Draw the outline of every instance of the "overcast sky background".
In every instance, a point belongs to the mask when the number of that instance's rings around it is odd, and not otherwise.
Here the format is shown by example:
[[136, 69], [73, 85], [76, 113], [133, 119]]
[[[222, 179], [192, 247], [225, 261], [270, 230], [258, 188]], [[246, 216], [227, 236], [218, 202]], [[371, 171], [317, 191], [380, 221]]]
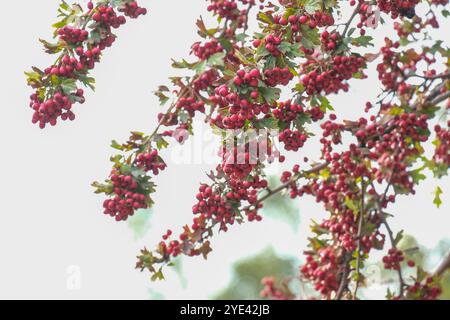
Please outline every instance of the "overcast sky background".
[[[87, 103], [76, 106], [76, 121], [42, 131], [30, 123], [32, 113], [28, 106], [31, 90], [26, 84], [23, 72], [33, 65], [45, 67], [54, 60], [43, 52], [37, 38], [50, 39], [58, 0], [4, 1], [2, 11], [7, 13], [0, 20], [0, 28], [2, 37], [0, 90], [2, 99], [0, 111], [1, 174], [0, 191], [0, 298], [75, 298], [148, 299], [154, 291], [160, 292], [167, 298], [208, 298], [217, 290], [226, 286], [230, 278], [230, 267], [234, 261], [259, 251], [271, 243], [280, 254], [299, 256], [306, 243], [310, 217], [323, 216], [323, 210], [307, 197], [298, 202], [302, 223], [297, 234], [285, 223], [270, 218], [259, 224], [249, 224], [233, 228], [226, 234], [216, 237], [213, 242], [214, 251], [207, 262], [200, 259], [188, 259], [183, 262], [183, 273], [188, 282], [184, 287], [175, 273], [168, 272], [166, 282], [154, 284], [149, 281], [149, 275], [134, 270], [135, 256], [143, 246], [153, 247], [169, 227], [176, 231], [192, 219], [191, 210], [199, 183], [206, 180], [204, 173], [213, 165], [173, 165], [157, 178], [158, 190], [149, 232], [139, 238], [125, 223], [118, 223], [102, 214], [103, 197], [93, 194], [90, 182], [105, 178], [109, 172], [110, 140], [125, 140], [131, 130], [149, 132], [155, 126], [159, 105], [152, 92], [158, 85], [167, 83], [166, 77], [177, 74], [170, 67], [170, 58], [186, 58], [191, 44], [198, 39], [194, 27], [197, 16], [206, 14], [204, 0], [180, 0], [146, 1], [151, 14], [127, 24], [118, 31], [119, 40], [105, 54], [93, 73], [97, 81], [96, 93], [86, 92]], [[392, 224], [395, 229], [403, 228], [426, 246], [433, 247], [442, 239], [449, 237], [449, 179], [438, 181], [431, 179], [418, 188], [416, 197], [401, 198], [391, 211], [397, 215]], [[357, 118], [364, 102], [375, 96], [378, 83], [372, 73], [370, 80], [352, 82], [352, 92], [333, 98], [335, 109], [345, 117]], [[81, 289], [73, 290], [67, 287], [69, 266], [79, 267], [81, 272]], [[439, 210], [434, 207], [432, 192], [438, 184], [444, 189], [443, 204]], [[434, 36], [448, 40], [449, 24], [445, 24]], [[304, 154], [315, 153], [315, 145], [304, 149]], [[380, 28], [379, 35], [387, 35], [386, 31]]]

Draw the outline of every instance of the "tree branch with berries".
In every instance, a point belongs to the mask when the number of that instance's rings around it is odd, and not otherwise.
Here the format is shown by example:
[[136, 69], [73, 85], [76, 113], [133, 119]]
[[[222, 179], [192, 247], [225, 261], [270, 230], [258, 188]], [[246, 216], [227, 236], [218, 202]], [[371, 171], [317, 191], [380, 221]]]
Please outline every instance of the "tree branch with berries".
[[[104, 213], [119, 221], [125, 221], [137, 211], [153, 205], [152, 194], [158, 190], [152, 178], [168, 168], [159, 153], [171, 143], [183, 143], [194, 134], [193, 121], [199, 118], [220, 137], [217, 168], [206, 176], [195, 197], [192, 224], [184, 226], [178, 234], [169, 229], [153, 250], [141, 249], [136, 267], [150, 272], [153, 280], [164, 279], [164, 269], [176, 263], [175, 257], [182, 256], [207, 258], [211, 253], [214, 237], [238, 224], [262, 221], [264, 202], [276, 194], [287, 194], [292, 199], [308, 197], [323, 205], [329, 216], [320, 222], [313, 222], [304, 264], [300, 268], [298, 279], [311, 285], [321, 299], [360, 299], [359, 288], [366, 286], [366, 268], [375, 250], [386, 252], [381, 262], [385, 269], [395, 271], [398, 277], [398, 289], [385, 295], [389, 299], [437, 299], [441, 293], [439, 280], [449, 264], [444, 261], [435, 273], [428, 273], [414, 263], [398, 246], [403, 234], [392, 229], [389, 223], [396, 200], [401, 196], [414, 197], [416, 187], [430, 174], [439, 179], [447, 175], [450, 164], [450, 123], [448, 119], [450, 104], [449, 49], [443, 40], [430, 38], [429, 32], [448, 16], [448, 0], [353, 0], [349, 1], [285, 0], [207, 0], [207, 11], [218, 20], [216, 25], [207, 26], [202, 18], [195, 24], [200, 40], [192, 45], [189, 59], [173, 62], [174, 69], [182, 69], [187, 76], [171, 76], [169, 85], [161, 85], [155, 93], [165, 110], [158, 115], [156, 129], [148, 133], [132, 132], [128, 141], [121, 143], [113, 141], [112, 146], [119, 153], [112, 157], [113, 168], [106, 181], [93, 183], [97, 193], [105, 194]], [[94, 81], [89, 75], [104, 49], [112, 44], [115, 37], [110, 31], [126, 22], [126, 17], [136, 18], [147, 12], [134, 1], [91, 1], [85, 10], [80, 6], [63, 3], [59, 10], [62, 20], [55, 25], [56, 44], [44, 42], [47, 52], [60, 54], [54, 65], [42, 71], [36, 68], [28, 74], [28, 83], [37, 90], [32, 96], [33, 121], [43, 127], [56, 124], [57, 119], [73, 119], [72, 103], [84, 101], [83, 92], [76, 88], [77, 82], [91, 87]], [[351, 81], [365, 81], [366, 71], [371, 65], [375, 65], [381, 89], [377, 101], [369, 101], [363, 106], [351, 106], [365, 111], [365, 116], [355, 119], [341, 119], [329, 100], [330, 96], [351, 90]], [[265, 171], [275, 162], [283, 163], [288, 156], [298, 163], [280, 176], [278, 186], [269, 186]], [[280, 288], [273, 279], [265, 278], [262, 296], [277, 299], [294, 299], [298, 297], [284, 286]], [[378, 18], [396, 34], [396, 39], [385, 38], [382, 46], [376, 49], [372, 31]], [[302, 151], [315, 135], [319, 139], [321, 155], [316, 161], [309, 160]], [[416, 277], [404, 277], [404, 268], [416, 268]], [[441, 205], [438, 191], [434, 203]], [[424, 152], [432, 146], [433, 154]], [[420, 5], [427, 10], [416, 10]], [[268, 135], [271, 130], [279, 134]], [[288, 92], [289, 98], [281, 99]]]

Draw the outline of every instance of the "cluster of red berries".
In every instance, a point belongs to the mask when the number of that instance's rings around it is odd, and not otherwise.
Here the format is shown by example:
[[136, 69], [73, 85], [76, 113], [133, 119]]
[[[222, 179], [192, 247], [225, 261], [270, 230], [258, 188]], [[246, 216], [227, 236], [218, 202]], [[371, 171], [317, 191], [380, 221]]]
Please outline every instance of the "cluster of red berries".
[[294, 76], [288, 67], [282, 68], [276, 67], [272, 69], [266, 69], [264, 72], [264, 79], [265, 83], [269, 86], [274, 87], [278, 85], [282, 85], [284, 86], [288, 85], [290, 81], [294, 78]]
[[338, 291], [339, 283], [338, 279], [339, 273], [338, 257], [335, 251], [330, 247], [318, 249], [317, 255], [308, 254], [306, 257], [306, 264], [301, 267], [301, 271], [304, 277], [315, 284], [315, 290], [324, 295], [327, 295], [334, 291]]
[[[328, 219], [324, 220], [320, 225], [321, 228], [325, 229], [330, 231], [337, 240], [341, 243], [343, 248], [349, 252], [356, 250], [357, 242], [353, 235], [354, 235], [357, 228], [355, 221], [355, 217], [353, 212], [350, 208], [346, 210], [342, 210], [338, 215], [334, 215]], [[332, 193], [331, 189], [328, 193]]]
[[99, 6], [96, 11], [92, 16], [92, 19], [98, 24], [99, 24], [106, 29], [114, 28], [115, 29], [119, 28], [122, 25], [126, 23], [126, 19], [125, 16], [119, 15], [117, 13], [114, 9], [113, 7], [107, 6]]
[[[228, 226], [234, 224], [236, 219], [240, 219], [239, 209], [244, 203], [251, 204], [255, 204], [257, 200], [257, 194], [259, 190], [267, 187], [267, 181], [255, 176], [250, 181], [231, 180], [227, 189], [223, 189], [223, 186], [215, 184], [213, 185], [202, 184], [196, 197], [198, 201], [192, 208], [195, 217], [191, 226], [186, 226], [180, 235], [178, 240], [170, 240], [172, 233], [169, 229], [163, 237], [164, 241], [160, 242], [159, 246], [157, 251], [165, 258], [169, 256], [175, 257], [181, 254], [189, 256], [197, 256], [203, 253], [205, 255], [210, 251], [209, 246], [209, 241], [204, 240], [202, 235], [208, 232], [211, 232], [211, 228], [218, 224], [221, 230], [225, 232], [228, 230]], [[257, 214], [256, 209], [252, 210], [247, 210], [246, 214], [249, 221], [261, 221], [262, 217]], [[144, 257], [140, 257], [138, 266], [142, 267]], [[204, 251], [206, 247], [206, 254]]]
[[[385, 38], [385, 45], [380, 49], [383, 56], [383, 61], [377, 65], [378, 77], [386, 89], [398, 91], [399, 95], [412, 94], [415, 87], [405, 82], [407, 75], [413, 73], [417, 73], [417, 65], [420, 63], [424, 63], [430, 65], [437, 61], [435, 58], [431, 58], [427, 56], [426, 52], [417, 52], [412, 49], [409, 51], [407, 56], [395, 51], [400, 45], [398, 41], [394, 42], [387, 38]], [[425, 72], [424, 76], [429, 77], [436, 75], [434, 70], [430, 70]]]
[[340, 40], [340, 35], [336, 32], [332, 32], [331, 34], [327, 31], [326, 30], [321, 33], [321, 41], [325, 51], [332, 51], [336, 49], [338, 44], [339, 38]]
[[[257, 175], [248, 175], [244, 178], [247, 178], [247, 180], [238, 178], [237, 179], [233, 178], [229, 181], [229, 189], [224, 196], [230, 201], [239, 202], [241, 205], [243, 201], [249, 203], [247, 204], [256, 205], [258, 198], [258, 192], [263, 189], [267, 188], [268, 184], [267, 180], [264, 179]], [[259, 205], [256, 209], [260, 209]], [[256, 215], [256, 211], [252, 213]], [[260, 221], [259, 217], [257, 220]]]
[[236, 76], [233, 81], [234, 84], [238, 87], [239, 87], [245, 84], [246, 85], [252, 87], [258, 87], [259, 83], [261, 79], [261, 74], [259, 70], [257, 69], [253, 69], [248, 72], [242, 69], [241, 69], [237, 71]]
[[223, 129], [240, 129], [244, 127], [246, 120], [255, 120], [258, 115], [262, 113], [264, 114], [268, 114], [271, 108], [266, 104], [254, 104], [250, 103], [246, 100], [241, 100], [239, 105], [234, 105], [230, 107], [230, 115], [226, 116], [219, 114], [213, 119], [211, 120], [211, 124]]
[[274, 16], [274, 23], [284, 26], [291, 25], [292, 32], [298, 32], [301, 25], [308, 25], [312, 29], [319, 27], [330, 26], [334, 24], [334, 18], [330, 15], [324, 12], [316, 11], [313, 15], [307, 14], [298, 16], [296, 15], [291, 15], [287, 18], [281, 15]]
[[58, 34], [60, 39], [70, 44], [76, 44], [82, 42], [83, 42], [88, 39], [89, 34], [87, 30], [71, 27], [73, 26], [64, 26], [57, 31]]
[[205, 103], [202, 101], [196, 101], [196, 99], [192, 97], [183, 98], [185, 97], [181, 98], [177, 101], [177, 107], [178, 109], [187, 111], [192, 118], [194, 116], [196, 111], [203, 113], [205, 112]]
[[59, 117], [64, 121], [68, 119], [72, 121], [75, 119], [75, 114], [71, 110], [75, 98], [80, 103], [84, 103], [83, 89], [77, 89], [68, 96], [61, 92], [56, 92], [53, 97], [43, 101], [38, 95], [38, 93], [31, 94], [31, 99], [30, 106], [34, 111], [32, 119], [33, 124], [39, 123], [39, 126], [42, 130], [48, 122], [51, 126], [55, 126]]
[[172, 235], [173, 234], [171, 230], [167, 230], [166, 234], [165, 234], [162, 236], [163, 240], [168, 240]]
[[[428, 116], [423, 114], [419, 115], [412, 113], [409, 114], [405, 113], [392, 119], [384, 126], [374, 122], [367, 124], [367, 119], [361, 118], [359, 122], [361, 129], [357, 130], [355, 134], [359, 141], [364, 144], [369, 150], [368, 157], [379, 164], [379, 168], [372, 168], [372, 173], [379, 183], [386, 180], [397, 186], [413, 192], [414, 184], [410, 174], [407, 169], [407, 164], [404, 160], [411, 157], [419, 155], [420, 151], [416, 147], [416, 143], [425, 142], [428, 138], [427, 128]], [[377, 139], [380, 135], [384, 138], [381, 140]]]
[[231, 111], [229, 116], [224, 116], [218, 115], [215, 119], [215, 123], [218, 123], [219, 120], [221, 120], [221, 125], [219, 126], [228, 129], [239, 129], [244, 127], [246, 120], [252, 120], [255, 116], [251, 107], [253, 105], [246, 100], [242, 100], [239, 105], [234, 105], [230, 107], [230, 111]]
[[407, 294], [411, 296], [411, 297], [415, 299], [426, 300], [436, 300], [442, 293], [442, 289], [435, 279], [431, 277], [427, 277], [424, 281], [421, 282], [417, 281], [412, 285], [407, 288]]
[[297, 151], [305, 145], [303, 144], [307, 141], [308, 137], [307, 134], [303, 133], [298, 130], [284, 129], [286, 130], [281, 131], [279, 135], [279, 141], [284, 143], [284, 148], [288, 151]]
[[213, 12], [219, 16], [226, 19], [234, 20], [237, 18], [238, 14], [238, 5], [236, 1], [232, 0], [212, 0], [210, 5], [208, 5], [207, 10]]
[[[242, 94], [242, 99], [236, 92], [232, 92], [226, 85], [222, 85], [215, 88], [214, 95], [209, 96], [209, 100], [219, 107], [219, 109], [225, 109], [229, 111], [228, 114], [219, 113], [211, 119], [211, 124], [223, 129], [238, 129], [243, 127], [246, 120], [253, 120], [260, 114], [268, 114], [270, 110], [270, 106], [266, 104], [259, 104], [251, 101], [259, 98], [259, 92], [255, 87], [250, 91], [249, 98], [246, 98], [244, 94]], [[246, 79], [251, 82], [254, 80], [248, 74], [243, 71], [238, 73], [243, 76], [245, 79], [238, 78], [241, 84]]]
[[[59, 116], [64, 120], [68, 119], [72, 120], [76, 117], [71, 110], [66, 112], [63, 110], [70, 110], [74, 102], [84, 103], [83, 89], [79, 89], [71, 92], [64, 88], [64, 81], [67, 79], [82, 81], [87, 78], [88, 70], [93, 69], [97, 61], [99, 61], [102, 50], [112, 45], [115, 40], [115, 36], [111, 32], [111, 28], [117, 28], [127, 22], [125, 16], [118, 15], [113, 7], [105, 4], [95, 8], [93, 3], [89, 2], [87, 6], [92, 14], [92, 20], [97, 22], [89, 27], [101, 35], [100, 39], [89, 39], [89, 31], [85, 29], [81, 29], [68, 25], [62, 27], [56, 30], [60, 40], [65, 42], [75, 47], [65, 49], [57, 64], [45, 69], [43, 74], [39, 83], [33, 82], [31, 85], [37, 90], [31, 97], [30, 107], [35, 111], [32, 118], [33, 123], [39, 123], [40, 128], [45, 128], [47, 123], [55, 125]], [[118, 9], [126, 15], [134, 18], [146, 13], [146, 9], [139, 7], [135, 1], [126, 4], [123, 8]], [[61, 81], [51, 81], [50, 77], [57, 76]], [[79, 61], [75, 56], [75, 54], [79, 56]], [[45, 94], [41, 94], [44, 90]]]
[[74, 57], [70, 57], [69, 55], [64, 55], [61, 61], [59, 66], [55, 66], [47, 68], [44, 71], [46, 75], [54, 75], [62, 77], [68, 78], [75, 77], [74, 72], [82, 72], [85, 68], [84, 64], [79, 61]]
[[384, 268], [390, 270], [388, 269], [396, 270], [400, 270], [400, 265], [405, 259], [404, 255], [402, 251], [394, 248], [390, 248], [388, 252], [388, 255], [384, 256], [382, 260], [384, 264]]
[[420, 0], [377, 0], [377, 5], [381, 11], [386, 13], [391, 14], [392, 18], [396, 18], [400, 15], [401, 16], [405, 16], [412, 19], [415, 15], [415, 8], [419, 1]]
[[115, 195], [112, 199], [105, 200], [103, 205], [105, 214], [115, 217], [116, 221], [126, 221], [130, 215], [131, 217], [137, 209], [144, 209], [148, 207], [147, 201], [147, 197], [143, 194], [137, 192], [138, 184], [133, 176], [129, 175], [124, 175], [117, 172], [113, 171], [110, 178], [113, 186], [113, 191]]
[[[237, 20], [240, 18], [245, 17], [245, 12], [241, 12], [241, 10], [239, 10], [237, 1], [239, 1], [245, 5], [255, 5], [255, 0], [208, 0], [212, 3], [208, 5], [207, 10], [224, 19], [233, 20]], [[260, 0], [258, 1], [262, 2], [265, 0]]]
[[211, 69], [204, 72], [200, 75], [194, 79], [192, 84], [194, 91], [198, 92], [204, 90], [206, 90], [212, 86], [213, 84], [219, 77], [217, 70], [213, 69]]
[[373, 6], [369, 5], [369, 4], [362, 0], [350, 0], [350, 4], [351, 6], [355, 6], [357, 1], [358, 3], [359, 1], [359, 16], [360, 20], [357, 25], [357, 27], [360, 31], [360, 35], [365, 35], [366, 31], [365, 29], [368, 25], [375, 26], [376, 26], [378, 22], [377, 19], [380, 19], [375, 15], [376, 10], [373, 10]]
[[303, 114], [304, 112], [304, 107], [298, 104], [290, 102], [292, 101], [290, 100], [287, 101], [279, 103], [278, 107], [273, 110], [273, 113], [274, 117], [286, 123], [290, 123], [291, 122], [297, 118], [299, 114]]
[[262, 298], [269, 298], [272, 300], [287, 300], [289, 299], [281, 290], [276, 287], [275, 283], [275, 279], [271, 277], [264, 277], [261, 282], [264, 287], [260, 294]]
[[140, 153], [136, 158], [136, 166], [142, 168], [143, 168], [143, 170], [147, 172], [151, 171], [154, 175], [158, 175], [160, 171], [163, 171], [166, 167], [166, 165], [162, 160], [158, 154], [158, 151], [155, 149], [150, 152], [144, 153]]
[[[436, 140], [437, 141], [436, 148], [434, 154], [433, 159], [436, 163], [445, 165], [446, 167], [450, 166], [450, 129], [445, 129], [438, 125], [435, 126]], [[450, 121], [448, 121], [446, 126], [450, 127]]]
[[[292, 172], [290, 171], [284, 171], [281, 176], [280, 179], [280, 180], [282, 183], [286, 183], [292, 179], [293, 175], [294, 174], [298, 174], [300, 169], [300, 164], [299, 166], [298, 164], [293, 167]], [[295, 198], [295, 195], [294, 197], [291, 198]]]
[[[349, 56], [335, 56], [333, 57], [328, 70], [320, 71], [319, 67], [307, 73], [300, 79], [305, 88], [306, 92], [311, 95], [317, 93], [326, 92], [324, 94], [337, 93], [341, 90], [348, 91], [348, 84], [344, 81], [351, 79], [355, 73], [360, 72], [365, 65], [365, 61], [362, 57], [355, 55]], [[310, 67], [310, 63], [314, 63], [313, 61], [305, 63], [302, 68], [306, 71]]]
[[[276, 57], [277, 55], [278, 57], [281, 53], [278, 47], [281, 43], [282, 41], [280, 37], [269, 34], [265, 39], [265, 49], [271, 54]], [[255, 43], [255, 46], [257, 46], [257, 43]], [[254, 41], [259, 41], [257, 40], [256, 40]]]
[[[94, 46], [90, 49], [84, 50], [84, 48], [80, 46], [76, 48], [75, 52], [80, 58], [79, 57], [81, 64], [82, 64], [88, 69], [93, 69], [95, 65], [95, 63], [99, 61], [101, 53], [101, 51], [105, 48], [100, 45], [98, 46]], [[111, 44], [105, 44], [108, 46]]]
[[330, 147], [331, 144], [337, 145], [341, 143], [342, 141], [342, 134], [341, 134], [345, 127], [343, 124], [340, 124], [333, 121], [336, 120], [336, 115], [332, 114], [330, 116], [330, 120], [323, 122], [320, 126], [322, 130], [322, 137], [320, 141], [325, 147], [326, 148], [325, 150]]
[[377, 65], [378, 77], [379, 79], [386, 89], [397, 90], [400, 83], [404, 83], [402, 76], [402, 71], [399, 66], [400, 60], [399, 54], [392, 50], [400, 46], [400, 42], [394, 42], [387, 38], [385, 38], [385, 46], [381, 48], [381, 52], [383, 56], [383, 61]]
[[[226, 197], [222, 196], [221, 190], [215, 190], [210, 186], [204, 184], [199, 187], [199, 192], [196, 196], [198, 202], [193, 206], [192, 210], [194, 214], [210, 218], [214, 217], [215, 220], [220, 221], [222, 228], [229, 224], [234, 224], [234, 214], [232, 205], [228, 202]], [[193, 231], [199, 229], [198, 219], [197, 219], [192, 226]]]
[[[193, 213], [198, 216], [191, 228], [195, 231], [199, 229], [204, 224], [204, 220], [213, 218], [215, 223], [219, 223], [222, 231], [227, 231], [227, 225], [233, 225], [236, 219], [237, 209], [244, 201], [250, 204], [256, 203], [258, 190], [267, 187], [267, 181], [256, 177], [253, 181], [242, 181], [238, 179], [232, 179], [229, 186], [230, 190], [225, 190], [204, 184], [200, 185], [199, 192], [196, 197], [198, 201], [193, 207]], [[257, 214], [253, 211], [253, 220], [261, 220]], [[250, 220], [251, 216], [248, 215]], [[202, 221], [203, 223], [198, 223]]]
[[241, 180], [247, 177], [251, 172], [258, 162], [258, 158], [257, 149], [253, 150], [252, 151], [248, 144], [246, 144], [244, 148], [233, 146], [230, 151], [225, 146], [221, 153], [222, 157], [222, 161], [221, 168], [226, 175], [233, 179]]
[[200, 42], [196, 42], [192, 47], [192, 51], [196, 57], [197, 56], [200, 60], [206, 60], [211, 56], [215, 54], [223, 51], [223, 48], [221, 44], [215, 39], [212, 40], [202, 45]]
[[132, 2], [127, 3], [122, 7], [119, 8], [119, 11], [124, 13], [124, 15], [129, 17], [133, 19], [135, 19], [142, 15], [146, 15], [147, 13], [147, 9], [139, 6], [137, 2], [136, 1], [132, 1]]
[[[167, 255], [171, 256], [176, 257], [182, 253], [182, 249], [180, 241], [176, 240], [172, 240], [167, 243], [163, 241], [160, 242], [159, 247], [159, 251], [160, 251], [162, 255]], [[190, 256], [194, 256], [198, 254], [193, 254], [193, 250], [191, 250]]]

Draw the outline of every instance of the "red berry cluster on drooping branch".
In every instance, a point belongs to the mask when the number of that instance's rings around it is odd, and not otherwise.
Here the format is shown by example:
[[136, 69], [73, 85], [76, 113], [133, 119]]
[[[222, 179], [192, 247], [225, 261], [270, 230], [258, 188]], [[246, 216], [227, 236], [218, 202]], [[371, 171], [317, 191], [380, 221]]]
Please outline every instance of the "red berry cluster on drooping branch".
[[55, 29], [54, 35], [57, 42], [52, 43], [42, 40], [46, 51], [51, 54], [58, 54], [58, 57], [54, 63], [43, 71], [36, 67], [30, 72], [26, 72], [28, 83], [35, 91], [31, 96], [30, 106], [34, 112], [32, 118], [33, 123], [37, 123], [42, 130], [48, 124], [55, 126], [58, 120], [75, 120], [75, 115], [72, 108], [75, 103], [85, 103], [84, 92], [80, 84], [94, 89], [95, 80], [90, 75], [91, 71], [100, 60], [103, 51], [114, 43], [116, 38], [113, 31], [126, 23], [128, 17], [134, 19], [146, 14], [147, 10], [139, 6], [135, 0], [121, 0], [117, 1], [105, 0], [98, 0], [95, 4], [91, 1], [87, 3], [87, 9], [78, 4], [70, 5], [64, 2], [60, 5], [59, 12], [61, 19], [54, 25]]
[[[233, 130], [237, 136], [224, 135], [219, 151], [217, 168], [199, 188], [192, 209], [194, 220], [177, 234], [168, 230], [154, 250], [143, 249], [138, 257], [137, 268], [150, 271], [154, 280], [163, 278], [163, 268], [180, 255], [207, 257], [212, 250], [212, 237], [219, 232], [225, 232], [237, 224], [262, 220], [264, 202], [275, 194], [286, 193], [292, 198], [313, 197], [328, 213], [328, 218], [313, 224], [309, 247], [305, 251], [305, 263], [300, 267], [298, 279], [310, 283], [320, 297], [326, 299], [359, 299], [358, 289], [365, 283], [365, 263], [375, 250], [384, 250], [382, 266], [397, 274], [398, 289], [387, 298], [396, 299], [433, 299], [439, 296], [439, 274], [427, 274], [413, 262], [409, 252], [399, 246], [402, 233], [395, 234], [390, 225], [388, 211], [400, 195], [412, 196], [427, 170], [439, 178], [448, 173], [450, 140], [448, 118], [450, 102], [449, 50], [442, 41], [430, 41], [427, 35], [428, 29], [437, 28], [448, 1], [428, 1], [426, 13], [419, 16], [415, 0], [346, 1], [284, 0], [207, 0], [207, 8], [219, 21], [217, 26], [207, 26], [201, 18], [197, 23], [200, 39], [191, 46], [191, 59], [173, 62], [173, 68], [188, 70], [191, 76], [171, 77], [171, 86], [160, 86], [156, 93], [162, 105], [169, 105], [166, 111], [159, 114], [157, 128], [150, 134], [133, 132], [127, 142], [120, 144], [114, 141], [112, 146], [121, 152], [112, 158], [113, 168], [105, 183], [94, 183], [97, 192], [105, 194], [104, 213], [124, 221], [138, 210], [152, 206], [151, 195], [157, 190], [151, 178], [167, 167], [158, 152], [173, 142], [182, 142], [195, 132], [192, 125], [195, 118], [200, 118], [215, 130]], [[375, 65], [382, 90], [377, 101], [369, 101], [360, 109], [367, 114], [356, 119], [339, 119], [327, 96], [351, 90], [351, 79], [365, 79], [368, 65]], [[275, 161], [284, 162], [287, 156], [301, 152], [313, 135], [319, 138], [321, 157], [313, 163], [302, 153], [304, 161], [283, 172], [278, 186], [269, 186], [265, 170]], [[385, 39], [382, 47], [375, 50], [371, 30], [380, 11], [385, 23], [391, 24], [397, 39]], [[263, 296], [279, 299], [296, 298], [293, 294], [277, 287], [276, 280], [265, 278]], [[403, 268], [416, 268], [419, 274], [413, 279], [404, 277]], [[256, 32], [250, 35], [249, 23], [256, 20], [258, 24]], [[263, 135], [269, 129], [279, 130], [278, 136]], [[243, 142], [242, 135], [249, 132], [257, 133]], [[430, 145], [435, 149], [431, 156], [425, 151]], [[72, 39], [74, 35], [63, 31], [64, 37]], [[290, 99], [280, 97], [290, 91]], [[252, 153], [255, 145], [264, 147]]]

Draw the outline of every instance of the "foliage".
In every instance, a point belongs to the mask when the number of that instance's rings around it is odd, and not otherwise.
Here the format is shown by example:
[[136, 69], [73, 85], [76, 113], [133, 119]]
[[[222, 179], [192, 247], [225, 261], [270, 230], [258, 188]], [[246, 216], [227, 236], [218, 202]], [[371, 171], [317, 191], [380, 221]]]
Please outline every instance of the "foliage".
[[235, 300], [256, 299], [260, 299], [260, 293], [263, 287], [261, 281], [269, 274], [278, 279], [279, 282], [283, 281], [285, 276], [295, 276], [295, 264], [293, 259], [287, 259], [279, 257], [272, 248], [268, 248], [260, 253], [252, 257], [247, 258], [237, 262], [233, 267], [233, 277], [229, 286], [216, 296], [215, 299], [224, 300]]

